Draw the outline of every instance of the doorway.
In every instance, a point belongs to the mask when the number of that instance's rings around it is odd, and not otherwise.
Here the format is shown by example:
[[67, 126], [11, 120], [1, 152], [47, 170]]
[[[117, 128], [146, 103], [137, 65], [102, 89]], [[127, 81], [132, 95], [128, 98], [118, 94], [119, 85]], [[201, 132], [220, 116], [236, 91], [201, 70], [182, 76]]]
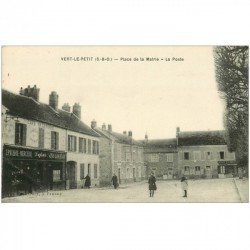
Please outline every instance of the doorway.
[[69, 161], [68, 163], [67, 161], [67, 169], [69, 184], [69, 188], [71, 189], [75, 189], [77, 187], [76, 182], [76, 165], [77, 163], [73, 161]]

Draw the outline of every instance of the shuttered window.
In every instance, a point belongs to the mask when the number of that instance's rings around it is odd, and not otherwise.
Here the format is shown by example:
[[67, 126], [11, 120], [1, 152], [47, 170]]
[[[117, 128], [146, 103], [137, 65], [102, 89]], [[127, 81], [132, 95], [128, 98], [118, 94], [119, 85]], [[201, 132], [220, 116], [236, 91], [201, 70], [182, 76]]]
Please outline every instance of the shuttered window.
[[18, 145], [26, 146], [26, 139], [27, 129], [27, 125], [25, 124], [20, 123], [16, 123], [15, 126], [15, 144]]
[[80, 178], [81, 180], [84, 179], [85, 175], [84, 170], [85, 165], [83, 164], [84, 163], [80, 164]]
[[76, 150], [77, 146], [77, 140], [76, 136], [68, 135], [68, 151], [76, 152], [77, 148]]
[[54, 131], [51, 131], [51, 149], [56, 150], [60, 149], [59, 148], [59, 133]]
[[38, 147], [40, 148], [44, 148], [44, 129], [43, 128], [39, 128], [39, 136]]
[[79, 152], [83, 153], [83, 138], [79, 138]]
[[91, 141], [92, 140], [88, 139], [88, 154], [91, 154]]
[[97, 168], [97, 164], [94, 164], [94, 178], [97, 178], [98, 177]]

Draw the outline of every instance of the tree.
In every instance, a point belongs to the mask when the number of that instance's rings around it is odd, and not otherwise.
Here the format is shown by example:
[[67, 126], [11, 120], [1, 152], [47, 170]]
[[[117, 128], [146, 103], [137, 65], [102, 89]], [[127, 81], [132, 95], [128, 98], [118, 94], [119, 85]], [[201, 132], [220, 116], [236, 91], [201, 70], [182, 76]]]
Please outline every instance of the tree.
[[221, 98], [225, 100], [225, 108], [224, 123], [226, 131], [226, 138], [229, 151], [235, 151], [236, 155], [236, 159], [238, 166], [243, 167], [248, 169], [248, 69], [249, 65], [248, 56], [249, 53], [248, 46], [218, 46], [214, 48], [214, 54], [216, 77]]

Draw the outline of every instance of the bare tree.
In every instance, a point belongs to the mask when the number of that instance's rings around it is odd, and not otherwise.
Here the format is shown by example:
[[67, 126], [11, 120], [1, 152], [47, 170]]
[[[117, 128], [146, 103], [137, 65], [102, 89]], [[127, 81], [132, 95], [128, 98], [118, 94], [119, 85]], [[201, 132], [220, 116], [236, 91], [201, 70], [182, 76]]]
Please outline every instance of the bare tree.
[[218, 88], [222, 98], [225, 100], [226, 108], [225, 112], [224, 123], [226, 130], [229, 151], [236, 151], [236, 159], [239, 166], [244, 167], [248, 169], [248, 78], [249, 56], [248, 46], [218, 46], [214, 48], [214, 54], [216, 73], [216, 79], [218, 84]]

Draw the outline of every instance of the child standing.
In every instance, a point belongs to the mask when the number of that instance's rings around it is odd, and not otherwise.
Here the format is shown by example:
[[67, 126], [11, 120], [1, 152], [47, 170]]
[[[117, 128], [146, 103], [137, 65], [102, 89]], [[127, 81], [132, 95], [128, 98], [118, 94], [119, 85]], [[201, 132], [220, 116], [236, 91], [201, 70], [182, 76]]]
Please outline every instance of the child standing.
[[181, 179], [181, 186], [184, 193], [184, 196], [182, 197], [187, 197], [188, 183], [187, 179], [184, 175]]

